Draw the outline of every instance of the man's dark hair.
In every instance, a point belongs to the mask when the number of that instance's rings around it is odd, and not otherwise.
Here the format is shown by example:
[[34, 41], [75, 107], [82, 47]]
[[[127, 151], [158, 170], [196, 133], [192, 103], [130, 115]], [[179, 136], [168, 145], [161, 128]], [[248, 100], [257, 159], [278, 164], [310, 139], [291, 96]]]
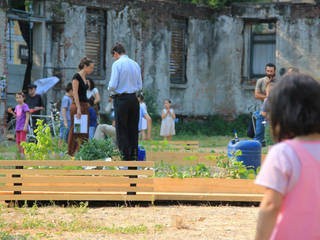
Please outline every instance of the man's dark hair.
[[89, 91], [90, 90], [91, 90], [95, 88], [95, 85], [93, 79], [92, 79], [88, 77], [86, 77], [87, 79], [90, 83]]
[[276, 70], [276, 66], [272, 63], [267, 63], [265, 68], [269, 67], [273, 67], [274, 69], [275, 70]]
[[68, 91], [72, 90], [72, 83], [70, 83], [72, 82], [68, 83], [65, 89], [66, 92], [70, 92]]
[[270, 115], [272, 131], [275, 141], [280, 141], [293, 138], [299, 136], [315, 133], [320, 133], [320, 121], [319, 123], [320, 115], [320, 83], [315, 80], [311, 76], [300, 74], [291, 74], [286, 76], [280, 81], [278, 81], [270, 93], [269, 97], [270, 101]]
[[115, 51], [116, 52], [120, 55], [125, 53], [125, 49], [122, 44], [118, 43], [116, 43], [116, 45], [112, 47], [111, 51], [111, 55], [114, 55]]

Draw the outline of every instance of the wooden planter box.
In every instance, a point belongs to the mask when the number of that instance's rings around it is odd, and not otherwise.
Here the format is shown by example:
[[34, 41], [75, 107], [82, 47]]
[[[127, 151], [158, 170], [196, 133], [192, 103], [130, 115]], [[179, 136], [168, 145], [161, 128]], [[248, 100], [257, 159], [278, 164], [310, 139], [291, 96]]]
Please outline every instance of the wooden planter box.
[[[143, 169], [153, 167], [153, 162], [117, 161], [110, 162], [98, 161], [66, 161], [62, 160], [56, 161], [52, 160], [48, 161], [22, 160], [1, 160], [0, 167], [13, 167], [0, 170], [0, 200], [78, 200], [87, 201], [91, 200], [112, 201], [161, 201], [165, 200], [194, 201], [251, 201], [255, 202], [260, 201], [263, 195], [263, 188], [255, 185], [252, 180], [242, 179], [187, 178], [183, 179], [173, 178], [155, 178], [153, 170]], [[72, 167], [85, 166], [124, 167], [136, 167], [143, 168], [137, 170], [115, 169], [98, 169], [94, 170], [80, 169], [29, 169], [29, 166]], [[14, 166], [26, 166], [23, 170]], [[127, 193], [136, 192], [136, 195], [131, 195]]]
[[240, 179], [226, 179], [204, 178], [187, 178], [183, 179], [171, 178], [154, 178], [154, 200], [176, 200], [199, 201], [249, 201], [256, 202], [261, 201], [264, 191], [262, 187], [254, 184], [254, 180]]

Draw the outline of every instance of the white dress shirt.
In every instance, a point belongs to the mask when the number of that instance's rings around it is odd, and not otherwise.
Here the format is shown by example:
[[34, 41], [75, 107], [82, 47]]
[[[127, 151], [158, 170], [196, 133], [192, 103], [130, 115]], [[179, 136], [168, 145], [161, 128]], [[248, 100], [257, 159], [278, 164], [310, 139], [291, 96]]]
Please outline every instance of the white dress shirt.
[[108, 89], [112, 94], [133, 93], [134, 93], [142, 89], [142, 84], [141, 71], [139, 66], [136, 62], [131, 59], [126, 55], [122, 55], [118, 60], [113, 63], [111, 77], [109, 82]]

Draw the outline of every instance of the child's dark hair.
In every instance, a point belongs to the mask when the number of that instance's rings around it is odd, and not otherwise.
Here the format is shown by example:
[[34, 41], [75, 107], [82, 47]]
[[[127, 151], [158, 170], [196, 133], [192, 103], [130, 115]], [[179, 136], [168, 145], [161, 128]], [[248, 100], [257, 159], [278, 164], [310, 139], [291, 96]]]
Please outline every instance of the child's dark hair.
[[72, 90], [72, 83], [70, 83], [72, 82], [68, 83], [65, 89], [66, 92], [70, 92], [68, 91]]
[[169, 99], [165, 99], [164, 102], [167, 101], [169, 101], [167, 102], [171, 104], [171, 100]]
[[293, 138], [297, 136], [301, 136], [316, 133], [320, 133], [320, 121], [319, 123], [320, 115], [320, 83], [315, 80], [310, 76], [301, 74], [291, 74], [286, 76], [276, 83], [271, 92], [269, 97], [270, 99], [270, 116], [273, 136], [275, 141], [280, 141]]
[[87, 78], [87, 79], [90, 83], [89, 90], [91, 90], [95, 88], [95, 85], [93, 79], [92, 79], [88, 77]]
[[137, 98], [140, 98], [142, 102], [144, 99], [144, 97], [142, 92], [140, 92], [137, 94]]
[[90, 106], [94, 106], [94, 98], [90, 98], [89, 100], [89, 104]]
[[17, 92], [16, 95], [19, 95], [23, 97], [24, 100], [25, 98], [25, 94], [21, 91], [19, 92]]

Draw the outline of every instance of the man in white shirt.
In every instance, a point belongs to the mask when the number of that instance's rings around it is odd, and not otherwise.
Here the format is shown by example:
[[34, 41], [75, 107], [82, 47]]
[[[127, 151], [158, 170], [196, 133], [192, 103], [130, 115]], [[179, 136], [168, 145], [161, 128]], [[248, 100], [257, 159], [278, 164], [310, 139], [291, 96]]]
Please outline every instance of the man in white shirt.
[[112, 66], [112, 71], [108, 89], [112, 94], [114, 102], [115, 121], [117, 141], [119, 149], [122, 155], [123, 160], [138, 160], [138, 134], [139, 112], [139, 103], [135, 93], [142, 89], [141, 71], [139, 65], [125, 54], [125, 48], [120, 44], [116, 44], [111, 51], [112, 56], [116, 59]]

